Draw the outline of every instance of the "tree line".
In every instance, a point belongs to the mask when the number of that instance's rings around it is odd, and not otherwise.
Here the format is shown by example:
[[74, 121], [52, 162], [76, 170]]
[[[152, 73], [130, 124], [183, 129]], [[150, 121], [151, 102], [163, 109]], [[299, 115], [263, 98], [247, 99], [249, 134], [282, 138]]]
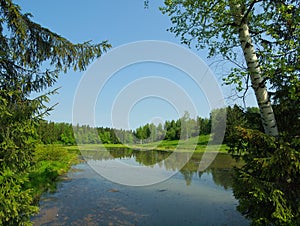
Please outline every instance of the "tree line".
[[78, 125], [74, 126], [70, 123], [49, 122], [42, 119], [37, 125], [37, 131], [39, 139], [43, 144], [62, 144], [66, 145], [87, 144], [131, 144], [148, 143], [163, 140], [179, 140], [182, 135], [184, 139], [197, 136], [201, 134], [210, 134], [210, 119], [198, 117], [194, 119], [189, 118], [187, 112], [184, 117], [176, 120], [165, 121], [164, 124], [160, 124], [156, 125], [152, 123], [141, 126], [134, 130], [117, 129], [105, 127], [91, 127], [87, 125]]
[[49, 122], [42, 119], [37, 125], [37, 131], [39, 139], [43, 144], [62, 144], [66, 145], [87, 144], [134, 144], [147, 143], [165, 140], [172, 140], [187, 139], [201, 135], [206, 135], [211, 133], [212, 120], [215, 121], [214, 126], [218, 127], [218, 124], [222, 124], [221, 120], [225, 120], [227, 125], [225, 131], [224, 142], [229, 143], [231, 138], [235, 136], [235, 126], [241, 126], [262, 131], [263, 129], [261, 122], [258, 118], [259, 113], [259, 109], [255, 107], [248, 108], [244, 110], [236, 105], [232, 106], [229, 106], [223, 109], [216, 109], [212, 111], [209, 118], [202, 118], [199, 116], [194, 119], [190, 118], [188, 111], [180, 118], [176, 120], [168, 120], [157, 125], [150, 123], [141, 126], [134, 130], [119, 129], [104, 127], [98, 127], [94, 128], [87, 125], [78, 125], [74, 126], [70, 123]]

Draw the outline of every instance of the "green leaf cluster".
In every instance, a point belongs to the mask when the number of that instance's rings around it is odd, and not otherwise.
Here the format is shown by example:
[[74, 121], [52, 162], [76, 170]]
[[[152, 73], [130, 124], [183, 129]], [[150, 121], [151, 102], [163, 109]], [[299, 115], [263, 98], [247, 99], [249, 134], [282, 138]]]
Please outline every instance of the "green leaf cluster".
[[249, 75], [248, 68], [242, 60], [243, 54], [240, 48], [239, 31], [239, 25], [235, 19], [236, 11], [235, 13], [230, 5], [238, 5], [242, 15], [241, 22], [246, 23], [248, 25], [251, 38], [258, 57], [260, 68], [264, 77], [274, 89], [279, 89], [277, 80], [289, 81], [289, 94], [295, 98], [298, 97], [299, 90], [300, 34], [300, 9], [298, 0], [269, 1], [265, 0], [232, 0], [228, 1], [222, 0], [165, 0], [165, 6], [161, 8], [162, 13], [170, 17], [172, 25], [168, 30], [178, 36], [182, 43], [190, 47], [194, 46], [198, 49], [208, 48], [210, 57], [220, 55], [226, 60], [235, 64], [229, 76], [224, 78], [225, 84], [236, 84], [237, 91], [247, 90], [249, 79], [246, 78]]
[[68, 171], [72, 164], [77, 162], [77, 152], [67, 150], [67, 149], [59, 145], [38, 145], [34, 151], [33, 162], [34, 163], [29, 172], [28, 175], [29, 180], [27, 182], [25, 187], [32, 190], [32, 195], [34, 199], [34, 203], [37, 204], [39, 199], [43, 192], [51, 191], [55, 191], [56, 187], [56, 183], [59, 179], [59, 176]]
[[233, 189], [235, 197], [239, 200], [238, 210], [247, 217], [253, 220], [253, 224], [266, 225], [299, 225], [300, 221], [300, 151], [300, 141], [298, 137], [290, 139], [286, 137], [274, 138], [256, 130], [245, 129], [241, 127], [237, 127], [236, 142], [231, 147], [230, 153], [241, 155], [245, 162], [245, 164], [241, 169], [237, 169], [237, 175], [235, 178]]
[[2, 169], [0, 175], [0, 186], [1, 184], [0, 191], [1, 189], [0, 196], [0, 225], [31, 225], [29, 217], [38, 211], [38, 207], [31, 204], [33, 200], [32, 193], [32, 189], [24, 189], [24, 185], [28, 180], [28, 175], [24, 174], [18, 174], [9, 169]]

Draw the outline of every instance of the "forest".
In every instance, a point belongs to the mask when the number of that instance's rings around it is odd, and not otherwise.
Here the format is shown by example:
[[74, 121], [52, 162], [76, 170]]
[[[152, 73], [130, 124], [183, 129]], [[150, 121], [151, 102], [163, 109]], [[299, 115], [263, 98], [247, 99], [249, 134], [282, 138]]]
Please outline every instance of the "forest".
[[[148, 143], [165, 140], [172, 140], [187, 139], [201, 135], [207, 135], [211, 133], [211, 122], [212, 118], [216, 119], [216, 127], [218, 127], [218, 120], [226, 120], [226, 124], [227, 126], [225, 132], [224, 143], [229, 142], [234, 132], [234, 128], [239, 125], [243, 125], [248, 128], [251, 129], [263, 130], [260, 120], [257, 120], [259, 113], [259, 109], [255, 107], [249, 107], [244, 111], [236, 105], [232, 107], [228, 107], [224, 109], [217, 109], [212, 111], [209, 118], [202, 118], [198, 116], [196, 119], [191, 119], [188, 112], [187, 112], [180, 118], [176, 120], [165, 121], [163, 125], [162, 124], [154, 125], [153, 123], [140, 126], [134, 130], [125, 130], [121, 129], [97, 127], [93, 128], [87, 125], [75, 126], [69, 123], [62, 123], [43, 121], [45, 120], [40, 121], [37, 126], [37, 131], [39, 139], [42, 144], [61, 144], [65, 145], [88, 144], [139, 144]], [[226, 112], [226, 119], [223, 118], [223, 113]]]

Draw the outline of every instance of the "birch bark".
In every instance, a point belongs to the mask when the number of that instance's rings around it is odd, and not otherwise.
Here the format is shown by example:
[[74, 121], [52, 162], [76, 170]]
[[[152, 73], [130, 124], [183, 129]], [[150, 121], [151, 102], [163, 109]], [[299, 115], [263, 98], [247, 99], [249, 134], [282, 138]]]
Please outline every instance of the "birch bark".
[[251, 36], [249, 31], [249, 27], [246, 20], [243, 20], [243, 12], [239, 4], [234, 4], [234, 0], [230, 6], [233, 13], [234, 18], [235, 22], [238, 26], [239, 38], [240, 42], [243, 52], [246, 63], [250, 74], [251, 84], [254, 90], [257, 102], [259, 107], [264, 129], [266, 134], [273, 136], [278, 136], [278, 130], [275, 117], [268, 94], [267, 89], [260, 67], [255, 49], [252, 42]]

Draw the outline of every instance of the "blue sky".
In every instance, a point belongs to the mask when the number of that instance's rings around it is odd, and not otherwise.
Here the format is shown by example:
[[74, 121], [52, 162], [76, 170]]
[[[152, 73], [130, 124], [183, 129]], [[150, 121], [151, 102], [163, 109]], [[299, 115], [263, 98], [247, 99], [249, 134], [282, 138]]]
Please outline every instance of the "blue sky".
[[[112, 44], [113, 48], [133, 42], [145, 40], [158, 40], [171, 42], [176, 44], [180, 44], [179, 39], [166, 30], [171, 25], [168, 17], [160, 12], [158, 7], [163, 5], [163, 1], [150, 1], [149, 9], [144, 9], [144, 5], [143, 0], [111, 0], [107, 1], [101, 0], [89, 0], [85, 1], [73, 0], [57, 0], [47, 1], [35, 0], [25, 1], [17, 0], [16, 3], [21, 6], [23, 12], [29, 12], [34, 16], [33, 20], [75, 43], [91, 40], [95, 43], [107, 40]], [[200, 116], [204, 117], [208, 117], [210, 110], [205, 94], [194, 83], [189, 77], [179, 70], [166, 65], [145, 63], [126, 67], [114, 75], [105, 85], [98, 97], [97, 103], [95, 107], [96, 115], [95, 121], [98, 126], [111, 126], [111, 107], [115, 99], [114, 99], [123, 88], [143, 76], [160, 76], [171, 80], [182, 87], [189, 95], [194, 102]], [[175, 119], [179, 117], [178, 113], [174, 107], [167, 101], [157, 98], [147, 98], [134, 104], [128, 119], [130, 128], [135, 128], [139, 125], [158, 120], [164, 121], [165, 120]], [[72, 110], [74, 95], [84, 72], [74, 72], [70, 71], [66, 74], [61, 75], [55, 87], [61, 87], [58, 95], [51, 97], [51, 103], [60, 103], [47, 119], [52, 121], [65, 122], [72, 122]], [[232, 94], [229, 87], [221, 86], [222, 82], [221, 78], [228, 69], [228, 65], [219, 63], [221, 64], [214, 64], [211, 68], [214, 72], [217, 80], [226, 98]], [[217, 59], [206, 59], [207, 51], [205, 50], [198, 51], [191, 50], [209, 65]], [[254, 104], [253, 98], [250, 96], [248, 99], [249, 106]], [[231, 105], [233, 100], [225, 100]]]

